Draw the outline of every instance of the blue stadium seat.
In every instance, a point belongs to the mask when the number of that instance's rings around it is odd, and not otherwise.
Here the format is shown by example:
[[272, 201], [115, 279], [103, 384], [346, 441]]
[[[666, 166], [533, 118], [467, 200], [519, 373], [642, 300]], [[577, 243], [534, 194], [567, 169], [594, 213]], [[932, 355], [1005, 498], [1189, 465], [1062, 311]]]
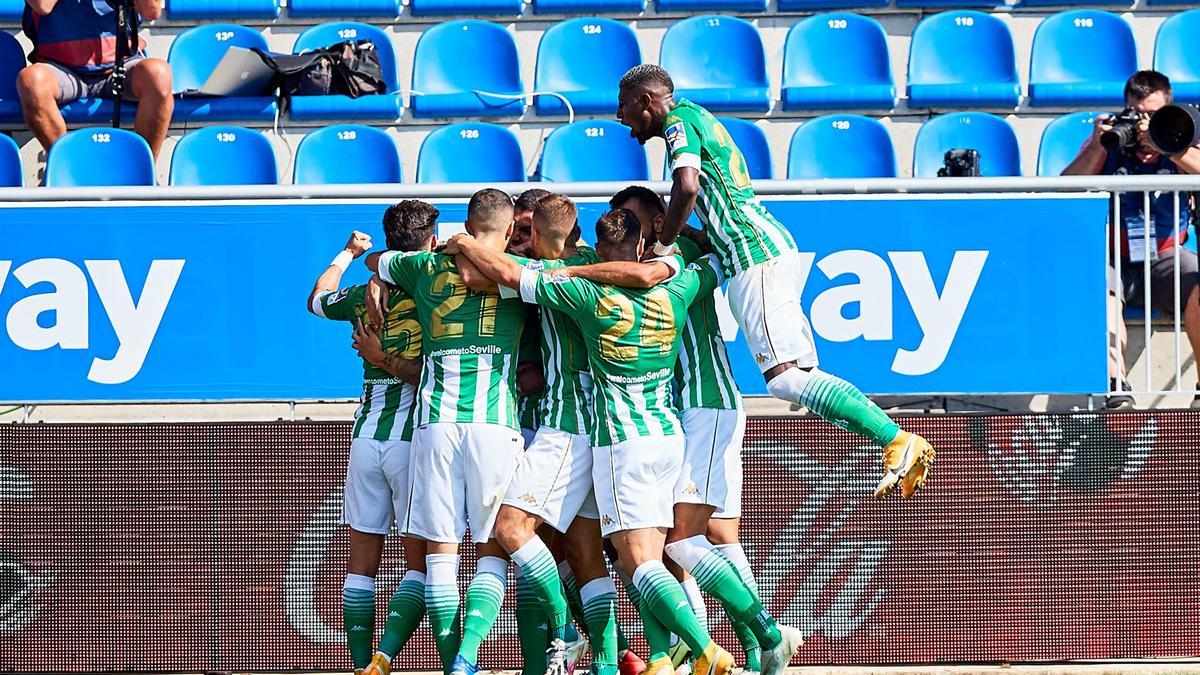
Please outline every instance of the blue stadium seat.
[[1002, 6], [1006, 4], [1004, 0], [896, 0], [896, 6], [900, 8], [909, 8], [913, 7], [928, 8], [962, 8], [966, 7], [991, 8]]
[[771, 154], [769, 144], [762, 128], [747, 120], [723, 117], [718, 119], [728, 132], [734, 143], [744, 157], [751, 179], [773, 179], [773, 172]]
[[26, 3], [21, 0], [0, 0], [0, 22], [9, 23], [20, 23]]
[[410, 10], [414, 16], [459, 15], [520, 15], [522, 8], [522, 0], [410, 0], [409, 5]]
[[816, 10], [862, 8], [871, 8], [886, 7], [890, 4], [889, 0], [778, 0], [778, 10], [786, 12], [811, 12]]
[[1160, 25], [1155, 42], [1154, 57], [1154, 69], [1168, 76], [1170, 80], [1175, 99], [1179, 102], [1200, 103], [1200, 55], [1197, 51], [1197, 47], [1200, 43], [1200, 10], [1195, 9], [1176, 14], [1168, 18]]
[[19, 152], [19, 148], [9, 135], [0, 135], [0, 187], [23, 187], [23, 172]]
[[278, 173], [274, 151], [269, 140], [260, 132], [236, 126], [212, 126], [195, 130], [183, 136], [173, 150], [171, 161], [169, 181], [170, 185], [261, 185], [278, 183]]
[[879, 121], [865, 116], [849, 114], [838, 114], [815, 118], [801, 125], [793, 134], [789, 149], [787, 178], [793, 179], [836, 178], [885, 178], [898, 176], [894, 146], [887, 130]]
[[494, 23], [476, 20], [461, 20], [442, 23], [424, 31], [417, 43], [413, 61], [413, 90], [411, 108], [414, 117], [466, 117], [520, 115], [524, 109], [524, 89], [521, 79], [517, 48], [512, 35], [503, 27]]
[[[172, 43], [167, 59], [172, 69], [174, 91], [181, 92], [200, 89], [230, 47], [268, 49], [267, 41], [260, 31], [242, 26], [227, 24], [204, 24], [187, 30], [179, 34]], [[269, 96], [228, 97], [186, 97], [177, 99], [173, 117], [177, 120], [190, 121], [272, 120], [276, 113], [276, 98]]]
[[1078, 112], [1065, 115], [1054, 120], [1047, 125], [1041, 137], [1037, 167], [1037, 176], [1059, 176], [1062, 171], [1078, 154], [1087, 138], [1093, 133], [1095, 117], [1107, 113], [1093, 112]]
[[47, 157], [45, 177], [47, 187], [100, 186], [148, 186], [154, 184], [154, 162], [149, 146], [141, 136], [129, 130], [97, 127], [71, 130], [52, 145]]
[[595, 13], [642, 13], [645, 8], [645, 0], [533, 0], [533, 9], [536, 14], [565, 14], [569, 15]]
[[401, 0], [289, 0], [289, 14], [294, 17], [395, 17], [400, 14]]
[[508, 130], [497, 125], [479, 122], [449, 124], [428, 134], [421, 145], [417, 165], [417, 183], [492, 182], [521, 182], [526, 180], [524, 158], [516, 137]]
[[980, 112], [957, 112], [935, 117], [924, 123], [918, 132], [914, 148], [913, 177], [934, 177], [943, 166], [946, 151], [957, 148], [977, 150], [980, 155], [980, 172], [982, 176], [1020, 176], [1020, 156], [1018, 142], [1014, 131], [1007, 121], [997, 116]]
[[995, 16], [978, 11], [958, 10], [934, 14], [922, 20], [913, 32], [908, 65], [908, 103], [910, 107], [950, 108], [957, 107], [1016, 107], [1021, 96], [1012, 37], [1006, 24]]
[[630, 136], [628, 128], [617, 122], [609, 120], [590, 120], [576, 122], [556, 128], [546, 139], [538, 167], [537, 180], [567, 182], [578, 181], [643, 181], [649, 179], [649, 168], [644, 148]]
[[401, 115], [402, 103], [396, 61], [393, 46], [386, 33], [377, 27], [357, 22], [330, 22], [310, 27], [299, 35], [292, 51], [297, 54], [349, 40], [370, 40], [375, 46], [379, 57], [383, 78], [387, 86], [387, 94], [367, 95], [352, 99], [343, 95], [307, 96], [295, 96], [291, 98], [290, 117], [296, 120], [339, 119], [374, 119], [395, 120]]
[[[831, 13], [810, 17], [797, 23], [789, 30], [784, 49], [782, 95], [783, 107], [788, 110], [836, 109], [890, 109], [894, 107], [896, 95], [884, 30], [878, 22], [870, 18], [849, 13]], [[855, 58], [846, 58], [846, 54], [853, 54]]]
[[294, 184], [349, 184], [402, 183], [401, 161], [397, 147], [391, 137], [381, 129], [355, 124], [325, 126], [304, 136], [297, 149], [293, 179]]
[[1031, 106], [1123, 106], [1123, 90], [1126, 79], [1138, 69], [1134, 36], [1128, 24], [1120, 16], [1100, 10], [1071, 10], [1049, 16], [1040, 23], [1033, 39], [1030, 65], [1029, 94]]
[[661, 65], [670, 73], [675, 85], [677, 97], [687, 98], [711, 111], [749, 111], [766, 112], [770, 106], [770, 96], [765, 67], [764, 49], [757, 29], [748, 21], [728, 16], [707, 15], [694, 17], [676, 23], [667, 30], [662, 40], [660, 58]]
[[234, 18], [243, 19], [250, 18], [269, 19], [278, 18], [280, 11], [279, 0], [167, 0], [167, 15], [172, 21], [185, 20], [209, 20], [217, 18]]
[[656, 0], [656, 11], [660, 12], [727, 11], [732, 11], [752, 13], [758, 13], [765, 12], [767, 8], [767, 0]]
[[27, 64], [23, 49], [12, 35], [0, 30], [0, 122], [19, 122], [23, 120], [23, 116], [16, 84], [16, 78], [18, 74]]
[[[553, 25], [544, 32], [538, 47], [534, 90], [556, 92], [566, 97], [577, 114], [611, 113], [616, 108], [619, 80], [628, 69], [642, 62], [640, 48], [634, 31], [626, 24], [608, 18], [575, 18]], [[538, 116], [566, 114], [566, 107], [559, 98], [543, 95], [534, 98]]]

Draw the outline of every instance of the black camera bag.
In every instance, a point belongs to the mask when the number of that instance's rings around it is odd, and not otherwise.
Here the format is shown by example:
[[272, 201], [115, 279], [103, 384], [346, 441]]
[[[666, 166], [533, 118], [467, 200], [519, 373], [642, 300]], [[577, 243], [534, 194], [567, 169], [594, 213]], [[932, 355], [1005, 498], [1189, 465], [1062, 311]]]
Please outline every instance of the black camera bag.
[[278, 87], [282, 111], [286, 111], [290, 97], [338, 94], [354, 98], [365, 95], [387, 93], [387, 87], [382, 76], [382, 68], [374, 44], [368, 40], [344, 42], [296, 55], [270, 53], [257, 49], [253, 49], [276, 74], [272, 85]]

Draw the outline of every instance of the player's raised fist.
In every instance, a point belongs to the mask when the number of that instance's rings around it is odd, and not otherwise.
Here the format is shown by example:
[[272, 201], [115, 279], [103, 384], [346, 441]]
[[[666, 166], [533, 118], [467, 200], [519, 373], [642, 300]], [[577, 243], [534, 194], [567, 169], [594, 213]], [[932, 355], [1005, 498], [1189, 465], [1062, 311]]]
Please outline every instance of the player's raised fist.
[[351, 253], [354, 258], [358, 258], [371, 249], [372, 245], [370, 236], [360, 231], [354, 231], [351, 236], [346, 245], [345, 250]]

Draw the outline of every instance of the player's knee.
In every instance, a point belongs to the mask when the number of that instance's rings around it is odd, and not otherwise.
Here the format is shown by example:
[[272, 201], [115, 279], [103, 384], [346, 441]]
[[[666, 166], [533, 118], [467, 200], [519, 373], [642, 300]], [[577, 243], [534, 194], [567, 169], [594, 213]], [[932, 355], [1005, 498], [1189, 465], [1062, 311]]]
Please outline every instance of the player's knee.
[[498, 515], [493, 534], [495, 539], [505, 551], [512, 552], [520, 548], [535, 535], [534, 523], [523, 511], [504, 505]]
[[773, 397], [799, 404], [804, 391], [813, 376], [817, 372], [816, 368], [805, 370], [798, 367], [790, 367], [777, 374], [766, 383], [769, 392]]

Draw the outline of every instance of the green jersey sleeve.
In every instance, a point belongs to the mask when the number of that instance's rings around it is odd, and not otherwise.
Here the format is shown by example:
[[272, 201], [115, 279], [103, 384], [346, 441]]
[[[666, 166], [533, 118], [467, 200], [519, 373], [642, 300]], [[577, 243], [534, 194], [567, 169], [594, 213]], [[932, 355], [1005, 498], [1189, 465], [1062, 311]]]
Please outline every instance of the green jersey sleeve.
[[355, 321], [360, 315], [359, 309], [365, 302], [365, 293], [366, 287], [362, 285], [356, 285], [334, 292], [330, 292], [317, 298], [314, 308], [319, 315], [330, 320], [343, 321]]
[[525, 302], [532, 303], [566, 312], [570, 312], [594, 307], [600, 296], [596, 284], [585, 279], [561, 276], [535, 270], [527, 269], [522, 272], [521, 287], [521, 296]]
[[378, 269], [380, 277], [386, 282], [403, 288], [411, 293], [418, 278], [429, 273], [429, 262], [434, 254], [428, 251], [401, 252], [387, 251], [378, 259]]
[[703, 255], [699, 246], [690, 239], [681, 236], [675, 240], [675, 244], [683, 258], [685, 264], [689, 264], [697, 260]]
[[711, 253], [689, 264], [673, 279], [668, 284], [669, 288], [683, 298], [689, 306], [700, 299], [710, 297], [716, 288], [724, 282], [724, 277], [720, 270], [720, 263]]
[[691, 109], [677, 107], [665, 118], [663, 127], [668, 153], [668, 161], [672, 172], [681, 167], [688, 167], [700, 170], [701, 166], [702, 129], [701, 122]]

